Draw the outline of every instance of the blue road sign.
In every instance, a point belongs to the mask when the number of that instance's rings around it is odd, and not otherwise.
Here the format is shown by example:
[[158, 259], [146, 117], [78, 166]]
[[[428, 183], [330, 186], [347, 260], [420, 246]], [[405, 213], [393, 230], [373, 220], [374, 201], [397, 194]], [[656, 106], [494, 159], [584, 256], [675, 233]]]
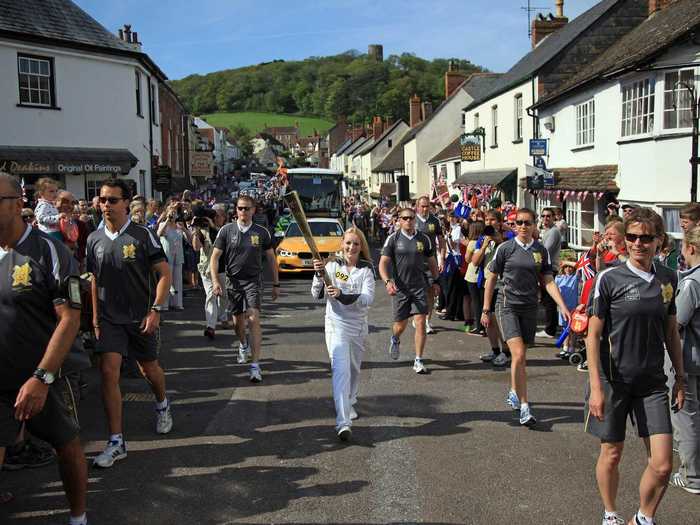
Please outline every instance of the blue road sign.
[[530, 156], [547, 156], [547, 139], [532, 139], [529, 141], [530, 151]]

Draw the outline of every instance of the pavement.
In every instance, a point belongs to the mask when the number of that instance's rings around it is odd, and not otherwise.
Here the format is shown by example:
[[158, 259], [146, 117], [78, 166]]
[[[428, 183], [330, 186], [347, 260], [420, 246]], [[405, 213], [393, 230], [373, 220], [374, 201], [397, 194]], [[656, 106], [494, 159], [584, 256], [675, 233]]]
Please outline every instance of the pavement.
[[[162, 358], [175, 420], [174, 430], [167, 436], [155, 435], [152, 395], [142, 379], [122, 379], [128, 457], [108, 470], [89, 468], [89, 523], [102, 525], [330, 523], [355, 524], [587, 524], [600, 523], [602, 508], [593, 473], [599, 443], [583, 432], [582, 402], [586, 375], [555, 357], [551, 341], [542, 341], [528, 352], [529, 393], [538, 424], [532, 431], [519, 426], [515, 414], [504, 405], [509, 373], [480, 362], [478, 355], [488, 350], [487, 340], [458, 331], [459, 323], [435, 320], [437, 334], [429, 336], [426, 356], [431, 375], [419, 376], [412, 372], [412, 328], [403, 336], [401, 360], [390, 361], [387, 352], [391, 311], [389, 299], [380, 282], [369, 317], [371, 346], [363, 363], [360, 398], [351, 443], [340, 443], [335, 436], [329, 365], [323, 337], [323, 305], [310, 298], [308, 277], [282, 279], [282, 295], [278, 303], [264, 302], [262, 384], [249, 383], [246, 365], [237, 365], [232, 331], [219, 331], [213, 343], [203, 337], [203, 295], [186, 296], [186, 311], [164, 315]], [[16, 501], [0, 508], [0, 524], [39, 524], [68, 523], [67, 506], [55, 466], [4, 473], [2, 483], [16, 493]], [[630, 428], [621, 468], [619, 510], [628, 520], [638, 508], [638, 483], [646, 458], [643, 445]], [[86, 454], [91, 459], [104, 447], [106, 432], [97, 372], [88, 370], [90, 388], [79, 409]], [[669, 488], [657, 516], [661, 524], [688, 525], [700, 523], [700, 497]]]

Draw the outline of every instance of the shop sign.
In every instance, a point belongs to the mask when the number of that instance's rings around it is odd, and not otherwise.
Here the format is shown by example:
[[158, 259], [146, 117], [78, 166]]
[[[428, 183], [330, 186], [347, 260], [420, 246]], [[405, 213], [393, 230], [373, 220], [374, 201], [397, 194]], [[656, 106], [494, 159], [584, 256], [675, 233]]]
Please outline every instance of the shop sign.
[[460, 135], [460, 148], [461, 160], [466, 162], [481, 161], [481, 145], [480, 136], [475, 134], [465, 134]]
[[537, 156], [544, 157], [542, 156], [547, 156], [548, 144], [547, 139], [530, 139], [529, 144], [530, 156], [536, 157]]
[[172, 171], [170, 167], [162, 165], [155, 167], [152, 171], [152, 179], [153, 187], [156, 191], [165, 192], [170, 191], [171, 187], [172, 175]]
[[122, 173], [122, 166], [120, 165], [96, 163], [56, 163], [56, 172], [60, 174], [79, 174], [90, 173], [111, 174], [118, 175]]
[[195, 177], [202, 177], [209, 178], [213, 176], [213, 160], [211, 152], [204, 152], [194, 151], [191, 155], [191, 175]]
[[0, 171], [16, 175], [35, 174], [49, 174], [53, 172], [53, 164], [50, 162], [22, 161], [0, 161]]

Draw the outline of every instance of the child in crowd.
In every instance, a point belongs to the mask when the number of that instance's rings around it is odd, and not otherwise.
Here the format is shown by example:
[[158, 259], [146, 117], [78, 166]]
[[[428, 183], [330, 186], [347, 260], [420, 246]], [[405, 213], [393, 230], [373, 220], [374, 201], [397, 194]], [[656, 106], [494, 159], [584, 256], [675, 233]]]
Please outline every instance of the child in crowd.
[[[579, 279], [575, 262], [567, 258], [561, 261], [561, 272], [555, 277], [555, 281], [559, 289], [561, 295], [568, 309], [573, 312], [578, 303], [578, 290]], [[558, 356], [563, 358], [569, 355], [571, 344], [571, 334], [569, 334], [563, 344]], [[566, 329], [566, 320], [560, 313], [559, 318], [559, 324], [562, 328], [562, 330]]]
[[35, 210], [35, 215], [38, 226], [41, 231], [49, 235], [62, 242], [63, 238], [60, 228], [60, 218], [66, 218], [66, 215], [59, 212], [55, 205], [58, 191], [58, 186], [56, 181], [50, 178], [45, 177], [38, 180], [35, 185], [36, 191], [38, 198]]

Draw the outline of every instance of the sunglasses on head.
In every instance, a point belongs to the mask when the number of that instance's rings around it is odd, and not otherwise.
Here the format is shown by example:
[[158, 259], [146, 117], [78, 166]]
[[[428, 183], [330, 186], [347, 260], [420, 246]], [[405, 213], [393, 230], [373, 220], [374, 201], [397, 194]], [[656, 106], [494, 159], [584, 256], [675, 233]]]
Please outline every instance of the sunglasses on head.
[[101, 197], [98, 197], [100, 203], [104, 204], [104, 203], [108, 202], [113, 205], [124, 199], [119, 197], [105, 197], [99, 196]]
[[410, 220], [414, 220], [415, 218], [415, 216], [411, 215], [413, 216], [401, 216], [400, 219], [402, 220], [406, 220], [406, 221]]
[[248, 211], [252, 208], [251, 207], [241, 206], [237, 206], [237, 210], [240, 211]]
[[639, 235], [629, 233], [625, 233], [625, 238], [627, 242], [634, 243], [639, 240], [644, 244], [648, 244], [652, 242], [656, 236], [647, 234]]
[[523, 226], [521, 225], [530, 226], [533, 224], [531, 221], [527, 220], [516, 220], [515, 223], [518, 226]]

